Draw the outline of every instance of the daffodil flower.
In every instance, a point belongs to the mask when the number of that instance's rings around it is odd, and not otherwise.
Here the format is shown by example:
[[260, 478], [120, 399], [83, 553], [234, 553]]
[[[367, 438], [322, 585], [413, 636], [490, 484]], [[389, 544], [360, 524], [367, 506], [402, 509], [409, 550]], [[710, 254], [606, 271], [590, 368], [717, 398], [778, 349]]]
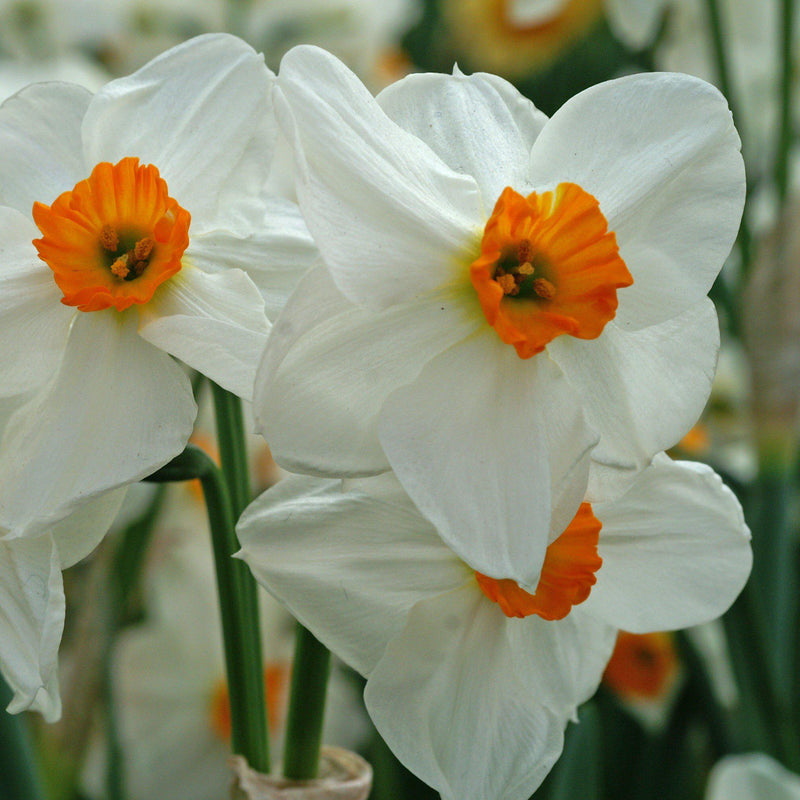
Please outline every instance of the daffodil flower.
[[366, 677], [366, 706], [381, 735], [404, 764], [449, 800], [524, 800], [535, 790], [562, 751], [564, 725], [595, 690], [614, 645], [617, 628], [638, 632], [678, 628], [707, 620], [723, 612], [742, 588], [752, 564], [749, 537], [738, 501], [709, 468], [659, 457], [618, 501], [584, 504], [562, 534], [549, 546], [534, 593], [527, 592], [512, 579], [492, 579], [461, 560], [444, 543], [390, 474], [351, 482], [355, 485], [310, 477], [291, 478], [265, 493], [244, 513], [238, 528], [243, 557], [259, 581], [325, 644]]
[[507, 82], [490, 75], [411, 75], [373, 98], [347, 68], [322, 51], [308, 47], [291, 50], [282, 63], [273, 98], [279, 122], [295, 146], [298, 202], [326, 265], [305, 275], [274, 327], [256, 383], [256, 417], [280, 464], [293, 471], [332, 476], [364, 476], [392, 469], [414, 501], [453, 549], [488, 576], [514, 578], [528, 590], [536, 585], [547, 542], [556, 538], [575, 514], [587, 490], [590, 501], [617, 496], [657, 453], [678, 441], [697, 420], [710, 390], [718, 346], [717, 314], [706, 295], [734, 241], [744, 200], [744, 177], [738, 137], [719, 91], [696, 78], [660, 74], [631, 76], [593, 87], [572, 99], [549, 120]]
[[72, 84], [36, 84], [18, 93], [0, 106], [0, 350], [1, 396], [24, 398], [0, 440], [0, 538], [39, 534], [92, 496], [146, 476], [178, 454], [190, 436], [196, 408], [187, 376], [172, 355], [244, 398], [251, 398], [255, 369], [268, 333], [267, 311], [273, 314], [315, 252], [295, 205], [266, 191], [277, 133], [268, 100], [273, 77], [258, 54], [236, 37], [210, 34], [168, 51], [132, 75], [109, 83], [94, 95]]
[[711, 772], [704, 800], [759, 800], [767, 797], [773, 800], [800, 800], [800, 776], [790, 771], [773, 758], [763, 753], [755, 752], [743, 754], [727, 756], [716, 763]]

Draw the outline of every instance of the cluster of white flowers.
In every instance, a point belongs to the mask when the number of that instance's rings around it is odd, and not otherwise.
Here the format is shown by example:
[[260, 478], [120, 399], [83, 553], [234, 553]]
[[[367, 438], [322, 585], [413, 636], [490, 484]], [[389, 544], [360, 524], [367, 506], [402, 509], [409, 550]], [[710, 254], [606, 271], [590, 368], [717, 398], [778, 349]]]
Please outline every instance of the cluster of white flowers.
[[0, 669], [16, 693], [10, 709], [36, 708], [52, 720], [60, 714], [56, 658], [65, 613], [60, 571], [88, 553], [105, 533], [127, 485], [148, 475], [182, 452], [197, 413], [188, 378], [172, 356], [249, 401], [280, 466], [299, 473], [256, 499], [238, 525], [243, 556], [260, 582], [327, 646], [367, 678], [366, 703], [376, 727], [401, 761], [449, 800], [523, 800], [539, 785], [561, 751], [565, 725], [597, 687], [619, 627], [634, 632], [677, 628], [714, 618], [728, 608], [750, 573], [749, 535], [737, 500], [708, 467], [673, 462], [662, 453], [692, 428], [709, 394], [719, 342], [716, 312], [706, 295], [734, 242], [745, 195], [738, 137], [722, 95], [699, 79], [665, 73], [627, 77], [585, 90], [549, 119], [507, 82], [489, 74], [412, 74], [374, 97], [349, 68], [320, 48], [298, 47], [286, 54], [277, 77], [251, 47], [229, 35], [205, 35], [177, 47], [94, 94], [66, 84], [39, 84], [22, 91], [0, 106], [0, 550]]

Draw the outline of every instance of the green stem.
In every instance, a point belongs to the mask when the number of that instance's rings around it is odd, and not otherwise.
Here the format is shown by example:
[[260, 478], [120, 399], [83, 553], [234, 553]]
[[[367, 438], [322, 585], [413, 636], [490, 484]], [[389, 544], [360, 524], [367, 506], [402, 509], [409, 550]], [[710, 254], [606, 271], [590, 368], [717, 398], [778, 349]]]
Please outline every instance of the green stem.
[[306, 629], [298, 623], [297, 628], [286, 736], [283, 771], [285, 777], [296, 780], [316, 778], [318, 768], [327, 685], [330, 669], [330, 652]]
[[[731, 77], [726, 49], [722, 18], [719, 5], [719, 0], [706, 0], [706, 4], [711, 36], [711, 43], [719, 87], [727, 99], [735, 123], [738, 129], [740, 137], [745, 140], [744, 120], [740, 113], [740, 108]], [[738, 240], [742, 261], [742, 276], [746, 275], [749, 269], [752, 255], [752, 238], [746, 213], [742, 217], [739, 233]]]
[[792, 131], [792, 74], [793, 70], [792, 57], [792, 43], [794, 35], [794, 0], [782, 0], [781, 5], [782, 16], [780, 49], [781, 55], [781, 71], [779, 89], [780, 122], [776, 158], [775, 177], [780, 205], [785, 203], [790, 183], [789, 179], [790, 165], [789, 155], [791, 147]]
[[246, 564], [230, 557], [240, 549], [234, 527], [234, 517], [225, 480], [220, 470], [206, 453], [190, 444], [183, 453], [148, 479], [155, 482], [200, 479], [206, 503], [210, 527], [219, 598], [231, 716], [233, 753], [243, 755], [254, 770], [266, 773], [270, 769], [265, 710], [263, 668], [260, 646], [257, 598], [254, 584], [252, 592], [242, 591], [251, 577]]
[[238, 519], [252, 499], [241, 401], [238, 397], [212, 382], [216, 423], [221, 465], [230, 498], [233, 517]]
[[43, 796], [34, 761], [32, 748], [20, 716], [7, 713], [5, 709], [12, 697], [12, 692], [0, 676], [0, 800], [42, 800]]
[[[269, 772], [268, 735], [265, 707], [262, 651], [257, 590], [257, 586], [248, 568], [243, 562], [235, 561], [231, 567], [243, 611], [242, 624], [239, 630], [243, 650], [249, 664], [258, 664], [258, 670], [250, 669], [245, 671], [243, 678], [247, 683], [244, 690], [246, 696], [252, 703], [251, 723], [254, 739], [247, 757], [251, 767], [261, 772]], [[242, 404], [239, 398], [211, 381], [213, 392], [217, 433], [222, 469], [231, 503], [233, 518], [237, 520], [252, 499], [252, 493], [246, 445]], [[229, 556], [240, 549], [234, 532]], [[254, 760], [250, 756], [257, 751], [263, 754]]]

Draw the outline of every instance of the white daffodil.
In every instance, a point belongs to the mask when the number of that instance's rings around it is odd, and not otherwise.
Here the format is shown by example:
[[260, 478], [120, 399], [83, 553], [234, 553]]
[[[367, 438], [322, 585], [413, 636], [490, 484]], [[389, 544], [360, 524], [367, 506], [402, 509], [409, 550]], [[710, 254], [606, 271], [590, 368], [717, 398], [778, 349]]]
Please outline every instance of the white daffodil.
[[711, 773], [706, 793], [706, 800], [767, 800], [800, 800], [800, 776], [788, 770], [768, 755], [761, 753], [751, 753], [741, 755], [729, 756], [717, 762]]
[[510, 78], [523, 78], [550, 66], [573, 46], [592, 34], [603, 17], [603, 0], [499, 0], [442, 0], [441, 11], [448, 36], [469, 62]]
[[534, 594], [525, 591], [512, 579], [495, 580], [471, 568], [446, 547], [431, 524], [418, 512], [391, 475], [356, 481], [354, 489], [316, 478], [290, 478], [264, 494], [244, 514], [238, 528], [243, 557], [259, 581], [328, 647], [368, 678], [365, 695], [368, 710], [379, 731], [401, 761], [449, 800], [524, 800], [534, 791], [561, 752], [564, 726], [596, 688], [613, 648], [617, 628], [638, 632], [678, 628], [710, 619], [724, 611], [744, 584], [751, 564], [749, 537], [738, 501], [709, 468], [659, 457], [619, 501], [582, 505], [574, 520], [549, 547]]
[[2, 396], [27, 398], [9, 421], [0, 445], [0, 538], [39, 534], [93, 495], [146, 476], [180, 452], [189, 437], [196, 409], [186, 372], [169, 356], [175, 356], [240, 396], [250, 398], [256, 366], [270, 326], [264, 312], [273, 313], [315, 251], [294, 204], [265, 192], [277, 133], [267, 97], [274, 77], [258, 54], [236, 37], [210, 34], [170, 50], [129, 77], [111, 82], [94, 95], [70, 84], [36, 84], [11, 97], [0, 108], [0, 362]]
[[718, 345], [718, 319], [706, 294], [734, 242], [745, 194], [738, 139], [725, 100], [703, 81], [679, 75], [636, 75], [596, 86], [573, 98], [549, 120], [507, 82], [489, 75], [412, 74], [374, 98], [340, 62], [317, 48], [302, 47], [285, 56], [274, 94], [276, 115], [296, 148], [298, 202], [326, 265], [305, 275], [274, 327], [256, 383], [255, 416], [279, 463], [294, 472], [360, 477], [393, 469], [416, 504], [454, 550], [486, 574], [535, 586], [546, 548], [574, 516], [588, 486], [590, 500], [612, 498], [661, 450], [674, 444], [696, 422], [710, 390]]

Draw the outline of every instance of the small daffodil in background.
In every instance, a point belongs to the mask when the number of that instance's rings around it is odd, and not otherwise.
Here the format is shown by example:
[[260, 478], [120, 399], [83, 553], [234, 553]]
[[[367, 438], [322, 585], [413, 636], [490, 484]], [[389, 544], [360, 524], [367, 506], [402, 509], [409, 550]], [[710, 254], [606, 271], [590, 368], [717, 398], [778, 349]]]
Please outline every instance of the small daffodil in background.
[[317, 48], [299, 47], [284, 57], [274, 93], [276, 116], [295, 149], [298, 202], [325, 263], [305, 276], [275, 324], [257, 379], [254, 412], [279, 464], [294, 471], [333, 476], [364, 476], [392, 469], [417, 506], [454, 550], [488, 576], [512, 578], [534, 589], [547, 544], [561, 534], [585, 497], [596, 501], [619, 495], [659, 451], [676, 443], [691, 428], [708, 398], [718, 347], [717, 315], [706, 294], [734, 242], [744, 198], [744, 177], [738, 139], [727, 105], [716, 89], [698, 79], [676, 75], [637, 75], [598, 85], [576, 96], [549, 120], [507, 82], [490, 75], [411, 74], [374, 98], [343, 64]]
[[[204, 510], [187, 486], [171, 487], [168, 509], [159, 523], [144, 573], [144, 620], [122, 631], [115, 644], [111, 669], [112, 693], [120, 746], [123, 754], [126, 796], [133, 800], [161, 797], [171, 800], [217, 800], [225, 796], [231, 780], [227, 759], [230, 752], [231, 723], [213, 568]], [[287, 611], [263, 592], [259, 601], [263, 646], [265, 697], [273, 758], [278, 759], [285, 721], [295, 624]], [[368, 726], [355, 683], [338, 670], [333, 672], [325, 735], [327, 741], [354, 748], [365, 738]], [[100, 726], [88, 754], [82, 784], [88, 797], [103, 798], [108, 755], [104, 732]]]
[[749, 534], [736, 499], [708, 467], [658, 457], [619, 501], [582, 504], [574, 519], [548, 549], [533, 592], [525, 591], [510, 575], [499, 579], [487, 576], [458, 557], [416, 509], [392, 474], [346, 482], [294, 476], [268, 491], [246, 511], [238, 527], [243, 557], [259, 581], [323, 642], [367, 678], [366, 706], [381, 735], [402, 762], [449, 800], [524, 800], [536, 789], [562, 750], [564, 726], [596, 688], [614, 646], [618, 627], [639, 633], [680, 627], [708, 620], [725, 611], [743, 586], [751, 566]]
[[762, 753], [750, 753], [742, 755], [728, 756], [717, 763], [711, 772], [704, 800], [800, 800], [800, 776], [788, 770], [771, 757]]
[[600, 22], [603, 15], [603, 0], [486, 0], [442, 0], [442, 15], [446, 26], [445, 31], [452, 39], [455, 50], [470, 62], [512, 79], [521, 78], [550, 66], [572, 46], [589, 36]]

